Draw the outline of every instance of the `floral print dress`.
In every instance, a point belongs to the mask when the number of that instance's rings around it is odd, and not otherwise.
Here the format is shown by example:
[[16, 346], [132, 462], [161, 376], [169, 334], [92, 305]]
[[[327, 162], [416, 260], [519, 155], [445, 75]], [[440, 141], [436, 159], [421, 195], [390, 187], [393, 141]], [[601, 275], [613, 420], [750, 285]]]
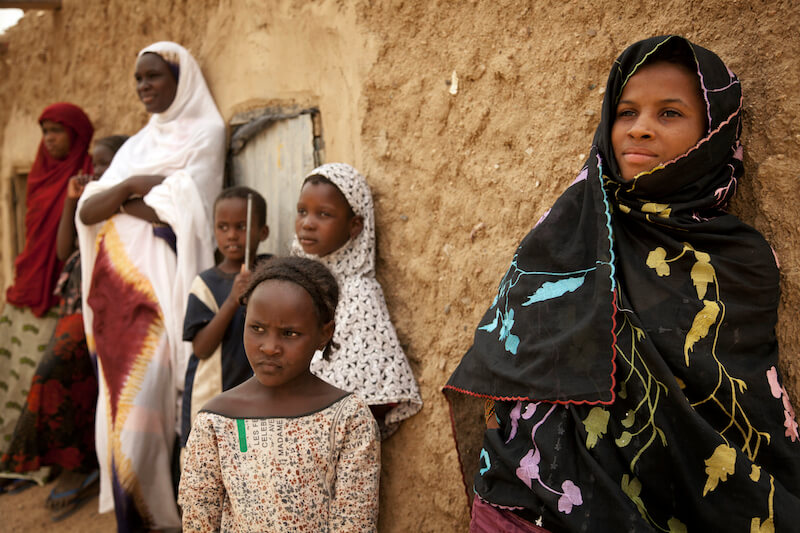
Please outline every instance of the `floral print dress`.
[[195, 420], [187, 445], [178, 503], [183, 508], [183, 531], [202, 532], [222, 531], [235, 532], [295, 531], [300, 532], [375, 532], [377, 527], [380, 450], [377, 425], [364, 401], [353, 395], [348, 395], [319, 411], [298, 417], [236, 418], [202, 410]]

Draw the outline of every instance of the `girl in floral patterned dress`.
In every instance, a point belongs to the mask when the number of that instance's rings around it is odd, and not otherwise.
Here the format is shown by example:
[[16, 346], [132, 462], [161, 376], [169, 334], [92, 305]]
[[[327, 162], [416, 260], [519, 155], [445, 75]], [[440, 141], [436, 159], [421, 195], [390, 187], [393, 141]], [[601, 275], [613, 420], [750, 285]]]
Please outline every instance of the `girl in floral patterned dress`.
[[242, 531], [375, 532], [377, 526], [380, 449], [377, 425], [364, 401], [325, 382], [310, 372], [311, 359], [318, 349], [327, 356], [333, 346], [334, 315], [338, 299], [338, 287], [331, 273], [319, 262], [302, 258], [283, 258], [266, 261], [253, 274], [253, 279], [242, 300], [246, 303], [244, 347], [255, 376], [211, 400], [196, 417], [188, 442], [178, 498], [183, 511], [183, 529], [191, 532]]
[[615, 62], [606, 87], [601, 119], [589, 157], [580, 175], [521, 243], [489, 309], [477, 329], [473, 345], [445, 387], [455, 409], [469, 396], [492, 400], [482, 447], [475, 449], [473, 531], [760, 531], [796, 531], [800, 520], [800, 440], [790, 401], [778, 374], [778, 348], [774, 330], [779, 299], [779, 272], [772, 250], [761, 235], [725, 210], [743, 176], [741, 132], [742, 104], [740, 82], [715, 54], [679, 36], [654, 37], [632, 45]]

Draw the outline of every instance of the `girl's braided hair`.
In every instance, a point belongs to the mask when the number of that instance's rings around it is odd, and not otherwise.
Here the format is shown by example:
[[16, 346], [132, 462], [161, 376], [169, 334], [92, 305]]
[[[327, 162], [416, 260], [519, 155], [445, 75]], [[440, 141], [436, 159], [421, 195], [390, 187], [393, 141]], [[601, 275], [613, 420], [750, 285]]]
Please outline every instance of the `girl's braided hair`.
[[[304, 289], [311, 297], [319, 324], [323, 325], [334, 320], [336, 307], [339, 299], [339, 287], [334, 277], [326, 267], [317, 261], [310, 259], [298, 257], [276, 257], [260, 263], [253, 273], [253, 277], [246, 291], [240, 299], [241, 304], [246, 305], [249, 298], [257, 286], [269, 280], [281, 280], [295, 283]], [[324, 348], [323, 356], [327, 361], [331, 352], [338, 349], [338, 345], [332, 341]]]

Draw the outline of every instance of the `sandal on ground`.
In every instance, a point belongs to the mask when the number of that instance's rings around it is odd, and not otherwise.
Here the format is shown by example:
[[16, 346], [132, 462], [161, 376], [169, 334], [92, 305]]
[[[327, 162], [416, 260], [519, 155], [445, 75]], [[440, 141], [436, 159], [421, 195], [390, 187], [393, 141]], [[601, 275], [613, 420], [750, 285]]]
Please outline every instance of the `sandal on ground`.
[[51, 492], [46, 501], [46, 506], [51, 512], [51, 521], [56, 522], [60, 521], [71, 515], [79, 509], [96, 495], [98, 491], [98, 486], [99, 472], [95, 470], [86, 476], [78, 487], [61, 492], [54, 488]]
[[0, 493], [5, 494], [17, 494], [23, 492], [28, 489], [36, 485], [36, 482], [26, 479], [15, 479], [4, 485], [2, 490]]

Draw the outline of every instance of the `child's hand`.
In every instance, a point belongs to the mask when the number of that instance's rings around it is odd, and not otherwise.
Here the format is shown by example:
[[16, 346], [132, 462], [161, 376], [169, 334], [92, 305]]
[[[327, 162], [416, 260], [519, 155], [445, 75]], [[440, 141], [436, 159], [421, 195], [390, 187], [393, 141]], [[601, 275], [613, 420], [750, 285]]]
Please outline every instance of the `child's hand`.
[[242, 265], [242, 268], [239, 274], [235, 277], [232, 289], [229, 298], [232, 297], [238, 302], [241, 297], [246, 291], [251, 279], [251, 272], [247, 270], [246, 265]]
[[78, 199], [84, 191], [86, 184], [93, 180], [95, 176], [88, 174], [80, 173], [71, 177], [68, 182], [67, 193], [67, 197], [73, 199]]

